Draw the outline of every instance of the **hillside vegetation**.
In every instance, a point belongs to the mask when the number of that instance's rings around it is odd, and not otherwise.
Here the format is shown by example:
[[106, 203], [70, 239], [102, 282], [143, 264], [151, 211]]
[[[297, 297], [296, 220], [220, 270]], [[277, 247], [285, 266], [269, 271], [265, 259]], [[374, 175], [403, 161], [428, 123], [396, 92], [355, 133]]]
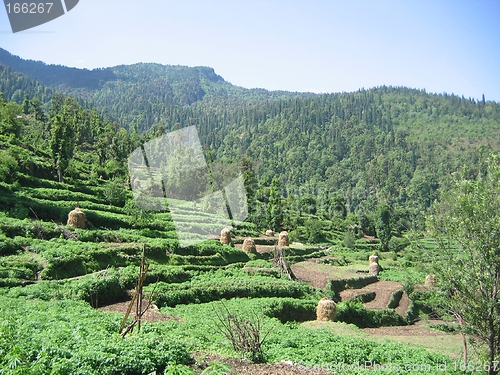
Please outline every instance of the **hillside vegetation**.
[[[405, 88], [383, 87], [338, 94], [287, 93], [235, 87], [206, 67], [195, 68], [140, 64], [88, 71], [22, 60], [1, 49], [0, 58], [0, 140], [0, 374], [12, 374], [178, 374], [204, 371], [199, 356], [246, 357], [255, 362], [293, 361], [309, 367], [322, 366], [334, 373], [339, 365], [344, 373], [401, 373], [401, 368], [348, 367], [356, 363], [412, 365], [405, 373], [421, 374], [448, 362], [448, 373], [458, 373], [456, 347], [442, 351], [370, 338], [359, 329], [410, 325], [429, 316], [450, 317], [432, 308], [434, 295], [422, 287], [437, 244], [423, 232], [430, 205], [453, 185], [452, 172], [461, 171], [465, 179], [484, 174], [488, 154], [499, 147], [500, 104]], [[169, 208], [152, 212], [137, 207], [132, 195], [127, 160], [131, 152], [164, 133], [192, 125], [196, 126], [208, 164], [232, 165], [243, 174], [250, 216], [232, 230], [233, 243], [223, 245], [215, 236], [222, 230], [194, 205], [183, 207], [178, 216], [188, 232], [195, 216], [205, 241], [181, 248]], [[163, 320], [145, 323], [122, 338], [119, 331], [123, 315], [97, 309], [118, 302], [128, 301], [137, 284], [142, 250], [150, 267], [144, 280], [144, 292], [162, 314]], [[291, 244], [283, 250], [287, 264], [309, 276], [320, 275], [322, 283], [291, 280], [273, 262], [276, 235], [262, 235], [267, 230], [288, 231]], [[226, 320], [247, 322], [261, 333], [257, 347], [237, 351], [223, 329]], [[313, 327], [300, 323], [315, 319], [316, 304], [324, 295], [337, 302], [337, 322]], [[398, 282], [387, 303], [374, 309], [364, 306], [377, 295], [362, 288], [381, 279]], [[66, 225], [69, 212], [79, 206], [86, 214], [85, 229]], [[378, 277], [368, 276], [368, 256], [378, 251], [382, 268]], [[258, 252], [243, 252], [241, 243], [246, 236], [254, 238]], [[344, 289], [352, 291], [352, 299], [341, 300]], [[455, 325], [441, 325], [442, 330], [455, 331]], [[337, 333], [350, 323], [349, 334]], [[397, 311], [403, 298], [410, 302]], [[209, 185], [198, 188], [208, 195]]]

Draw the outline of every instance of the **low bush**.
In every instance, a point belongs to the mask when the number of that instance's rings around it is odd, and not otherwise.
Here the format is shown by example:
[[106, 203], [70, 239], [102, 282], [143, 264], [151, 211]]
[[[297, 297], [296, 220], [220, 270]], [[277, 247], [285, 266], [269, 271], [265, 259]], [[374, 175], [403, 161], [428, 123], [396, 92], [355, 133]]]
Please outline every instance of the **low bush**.
[[[189, 283], [169, 284], [160, 282], [155, 286], [157, 294], [157, 305], [162, 306], [174, 306], [178, 304], [201, 303], [237, 297], [287, 297], [302, 298], [314, 291], [312, 287], [285, 279], [277, 279], [273, 277], [265, 276], [249, 276], [244, 271], [238, 270], [217, 270], [219, 271], [209, 272], [192, 277]], [[151, 285], [145, 289], [152, 290], [153, 286]]]
[[375, 299], [376, 295], [376, 293], [372, 291], [370, 291], [368, 292], [360, 293], [349, 299], [349, 301], [354, 302], [366, 303], [371, 301]]
[[338, 293], [346, 289], [352, 288], [357, 289], [362, 288], [365, 286], [378, 281], [377, 276], [363, 276], [361, 277], [352, 278], [344, 279], [335, 279], [329, 280], [327, 285], [325, 289]]
[[337, 304], [337, 320], [342, 322], [354, 324], [361, 328], [388, 326], [399, 326], [407, 324], [406, 320], [392, 309], [378, 310], [373, 310], [367, 309], [359, 302], [348, 301]]
[[17, 237], [13, 239], [12, 238], [8, 238], [2, 235], [0, 235], [0, 256], [2, 256], [14, 254], [21, 250], [25, 240], [23, 242], [22, 238]]
[[122, 253], [119, 248], [107, 247], [101, 244], [81, 242], [72, 240], [56, 239], [49, 240], [51, 241], [32, 240], [32, 245], [28, 247], [29, 250], [39, 254], [47, 260], [47, 264], [41, 275], [42, 279], [63, 279], [83, 275], [104, 269], [110, 266], [123, 267], [133, 264], [139, 264], [140, 260], [138, 256], [132, 256]]
[[393, 292], [391, 296], [390, 300], [386, 308], [393, 309], [399, 306], [400, 301], [403, 295], [403, 290], [398, 290], [394, 292]]
[[406, 247], [410, 245], [410, 241], [406, 238], [401, 238], [392, 236], [388, 244], [389, 251], [393, 251], [397, 253], [403, 251]]
[[51, 222], [46, 222], [38, 220], [25, 219], [21, 220], [3, 215], [0, 215], [0, 232], [4, 232], [5, 236], [13, 238], [13, 237], [17, 236], [29, 238], [48, 239], [59, 237], [61, 233], [61, 231], [58, 226]]
[[269, 305], [264, 310], [264, 314], [270, 317], [278, 319], [281, 323], [292, 322], [302, 322], [316, 319], [316, 310], [317, 302], [309, 300], [300, 300], [289, 298], [277, 298], [270, 301]]

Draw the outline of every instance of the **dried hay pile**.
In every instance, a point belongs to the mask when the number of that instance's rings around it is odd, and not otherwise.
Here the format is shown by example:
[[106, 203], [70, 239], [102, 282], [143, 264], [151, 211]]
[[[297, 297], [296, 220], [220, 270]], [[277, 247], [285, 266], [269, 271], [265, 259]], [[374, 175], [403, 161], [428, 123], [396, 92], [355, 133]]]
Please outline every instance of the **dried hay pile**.
[[242, 248], [243, 251], [247, 253], [255, 253], [257, 252], [255, 242], [252, 238], [246, 238], [243, 243]]
[[380, 267], [378, 263], [372, 262], [374, 263], [370, 263], [369, 268], [369, 274], [377, 276], [380, 270]]
[[274, 236], [274, 234], [273, 230], [269, 229], [268, 229], [265, 234], [265, 235], [270, 237]]
[[378, 263], [379, 259], [377, 253], [373, 253], [369, 258], [369, 274], [377, 276], [380, 271], [380, 267]]
[[223, 228], [220, 235], [220, 242], [223, 244], [230, 244], [231, 242], [231, 236], [230, 229], [228, 228]]
[[378, 265], [379, 258], [377, 254], [375, 253], [374, 253], [369, 257], [369, 261], [370, 265], [372, 263], [377, 263]]
[[279, 234], [278, 245], [280, 247], [288, 247], [289, 245], [289, 237], [288, 232], [284, 231], [283, 231]]
[[426, 275], [425, 282], [425, 287], [430, 288], [434, 287], [436, 282], [436, 275], [434, 274], [428, 274], [430, 275]]
[[318, 305], [316, 311], [317, 321], [335, 321], [336, 319], [336, 305], [334, 301], [326, 297], [323, 297], [318, 303]]
[[65, 224], [71, 226], [74, 228], [79, 228], [84, 229], [85, 227], [85, 222], [87, 221], [85, 217], [85, 214], [79, 206], [72, 211], [68, 214], [68, 222]]

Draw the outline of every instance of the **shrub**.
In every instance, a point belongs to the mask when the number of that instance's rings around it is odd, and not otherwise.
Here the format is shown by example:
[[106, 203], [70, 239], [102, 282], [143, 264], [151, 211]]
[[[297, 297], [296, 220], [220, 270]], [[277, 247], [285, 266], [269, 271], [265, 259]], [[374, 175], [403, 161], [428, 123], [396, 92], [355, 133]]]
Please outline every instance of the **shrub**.
[[0, 181], [11, 182], [19, 168], [16, 159], [7, 152], [0, 149]]
[[392, 236], [388, 244], [389, 251], [393, 251], [397, 253], [403, 251], [406, 247], [410, 245], [410, 241], [408, 240], [409, 239], [396, 237]]
[[360, 302], [347, 301], [337, 304], [337, 320], [347, 323], [351, 323], [361, 328], [406, 325], [407, 323], [404, 318], [393, 310], [370, 310], [365, 308]]
[[361, 277], [344, 279], [336, 279], [329, 280], [325, 290], [330, 290], [336, 293], [340, 292], [348, 288], [361, 288], [367, 285], [378, 281], [377, 276], [365, 276]]
[[366, 292], [358, 294], [355, 296], [349, 299], [349, 301], [354, 302], [366, 303], [371, 301], [375, 299], [376, 295], [376, 293], [372, 291], [370, 292]]
[[8, 238], [2, 235], [0, 235], [0, 256], [2, 256], [14, 254], [21, 250], [21, 243], [20, 241], [16, 239]]
[[285, 299], [276, 299], [269, 304], [269, 306], [264, 309], [264, 315], [271, 317], [276, 318], [283, 323], [290, 322], [302, 322], [316, 319], [316, 302], [309, 300]]
[[305, 223], [305, 232], [306, 238], [309, 243], [316, 243], [320, 242], [324, 240], [324, 233], [322, 230], [322, 222], [318, 220], [307, 220]]
[[387, 307], [390, 309], [393, 309], [397, 307], [398, 306], [403, 294], [403, 290], [396, 290], [398, 291], [393, 292], [391, 296], [390, 300]]
[[343, 246], [348, 248], [350, 249], [354, 249], [355, 247], [356, 236], [353, 230], [349, 229], [344, 233], [343, 244]]
[[105, 186], [103, 190], [104, 197], [109, 204], [122, 207], [126, 204], [125, 203], [128, 193], [123, 184], [117, 179], [113, 179], [108, 182]]

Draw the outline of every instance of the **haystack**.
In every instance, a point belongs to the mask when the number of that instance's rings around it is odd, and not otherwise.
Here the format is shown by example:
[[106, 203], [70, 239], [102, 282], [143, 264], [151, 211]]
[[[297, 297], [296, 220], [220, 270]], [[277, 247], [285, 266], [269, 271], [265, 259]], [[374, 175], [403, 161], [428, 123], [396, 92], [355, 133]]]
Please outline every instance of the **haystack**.
[[428, 274], [430, 275], [426, 275], [425, 282], [425, 287], [430, 288], [434, 287], [436, 282], [436, 275], [434, 274]]
[[270, 237], [274, 236], [274, 234], [273, 230], [269, 229], [268, 229], [265, 234], [265, 235]]
[[76, 207], [75, 209], [69, 212], [68, 216], [67, 225], [76, 228], [81, 228], [81, 229], [85, 228], [86, 222], [86, 216], [84, 212], [79, 208], [81, 207]]
[[380, 270], [380, 268], [378, 263], [372, 262], [374, 263], [370, 263], [369, 268], [369, 274], [377, 276]]
[[231, 242], [231, 236], [230, 229], [228, 228], [223, 228], [220, 235], [220, 242], [223, 244], [230, 244]]
[[284, 231], [283, 231], [279, 234], [278, 245], [280, 247], [288, 247], [289, 245], [289, 239], [288, 232]]
[[375, 253], [373, 254], [369, 257], [369, 261], [370, 265], [372, 263], [377, 263], [378, 265], [379, 258], [377, 254]]
[[336, 319], [336, 305], [334, 301], [326, 297], [323, 297], [319, 302], [316, 311], [317, 321], [335, 321]]
[[243, 251], [247, 253], [255, 253], [257, 252], [255, 242], [252, 238], [246, 238], [243, 243], [242, 248]]

